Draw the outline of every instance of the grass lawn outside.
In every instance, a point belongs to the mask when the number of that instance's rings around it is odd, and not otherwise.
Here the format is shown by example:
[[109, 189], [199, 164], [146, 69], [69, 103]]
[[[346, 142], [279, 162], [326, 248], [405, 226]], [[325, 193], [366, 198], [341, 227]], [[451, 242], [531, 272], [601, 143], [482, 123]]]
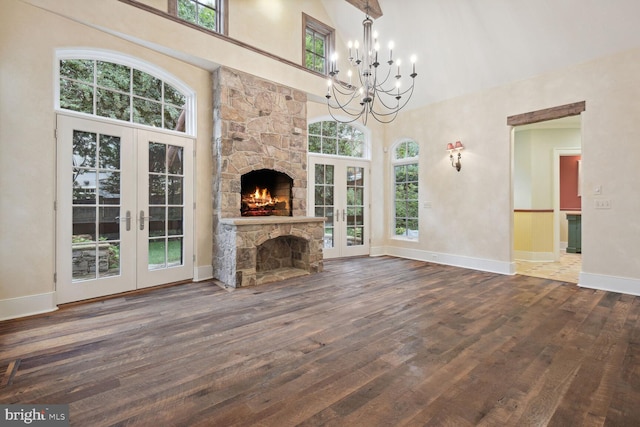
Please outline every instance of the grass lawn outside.
[[149, 265], [163, 265], [168, 264], [169, 266], [182, 264], [182, 238], [173, 238], [168, 241], [167, 259], [165, 256], [165, 239], [149, 240]]

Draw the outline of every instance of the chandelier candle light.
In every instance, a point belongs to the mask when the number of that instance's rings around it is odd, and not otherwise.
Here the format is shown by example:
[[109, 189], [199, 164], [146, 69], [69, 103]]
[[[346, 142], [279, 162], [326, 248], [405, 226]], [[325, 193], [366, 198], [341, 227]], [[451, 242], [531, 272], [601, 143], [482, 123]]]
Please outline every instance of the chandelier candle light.
[[[377, 33], [372, 30], [373, 21], [367, 14], [363, 24], [364, 35], [362, 49], [358, 41], [348, 43], [349, 63], [356, 73], [358, 78], [353, 79], [353, 72], [350, 68], [347, 73], [348, 82], [338, 80], [337, 53], [331, 55], [327, 93], [326, 97], [329, 112], [334, 120], [344, 123], [351, 123], [361, 118], [366, 125], [369, 115], [382, 123], [390, 123], [395, 119], [399, 111], [406, 106], [413, 93], [416, 74], [415, 67], [416, 58], [414, 54], [411, 58], [412, 70], [411, 75], [411, 85], [406, 89], [401, 91], [401, 59], [394, 61], [393, 56], [394, 43], [389, 41], [389, 52], [386, 71], [382, 71], [378, 74], [380, 64], [378, 58], [380, 47]], [[346, 120], [335, 116], [344, 114], [350, 117]], [[395, 62], [397, 72], [393, 76]]]

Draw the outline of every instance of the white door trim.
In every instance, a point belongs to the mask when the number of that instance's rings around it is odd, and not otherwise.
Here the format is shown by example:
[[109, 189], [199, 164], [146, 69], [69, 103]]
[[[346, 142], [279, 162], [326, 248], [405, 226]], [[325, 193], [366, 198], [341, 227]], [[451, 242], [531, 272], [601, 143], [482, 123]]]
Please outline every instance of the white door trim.
[[[110, 295], [156, 285], [193, 279], [195, 242], [194, 203], [195, 181], [194, 140], [190, 137], [174, 135], [113, 123], [70, 115], [58, 114], [56, 161], [57, 170], [56, 219], [56, 303], [59, 304]], [[73, 281], [72, 256], [71, 248], [73, 231], [73, 191], [69, 180], [72, 167], [73, 130], [80, 130], [121, 137], [120, 166], [121, 175], [120, 216], [120, 274], [109, 277], [101, 277], [84, 281]], [[140, 237], [139, 206], [146, 193], [141, 190], [140, 175], [148, 176], [148, 160], [140, 155], [148, 145], [143, 143], [150, 139], [158, 142], [184, 146], [183, 221], [183, 254], [181, 266], [148, 271], [148, 253], [139, 249], [146, 240]], [[126, 211], [130, 211], [130, 230], [125, 230]]]

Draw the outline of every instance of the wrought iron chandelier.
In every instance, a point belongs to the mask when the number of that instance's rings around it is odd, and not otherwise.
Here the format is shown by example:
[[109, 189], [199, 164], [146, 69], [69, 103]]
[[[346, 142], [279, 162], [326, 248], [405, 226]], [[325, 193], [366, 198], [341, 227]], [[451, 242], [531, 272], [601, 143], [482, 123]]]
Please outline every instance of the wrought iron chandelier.
[[[401, 82], [401, 59], [393, 60], [393, 42], [389, 42], [389, 51], [386, 70], [379, 69], [380, 63], [378, 58], [380, 46], [376, 32], [372, 29], [373, 21], [367, 13], [363, 25], [363, 37], [362, 50], [358, 41], [348, 43], [348, 61], [351, 67], [347, 73], [347, 81], [343, 81], [338, 78], [339, 71], [337, 67], [337, 54], [333, 54], [330, 61], [328, 85], [326, 96], [329, 113], [335, 121], [346, 123], [351, 123], [361, 118], [365, 125], [370, 115], [380, 123], [390, 123], [396, 118], [399, 111], [406, 106], [413, 93], [416, 74], [415, 67], [416, 59], [415, 55], [410, 58], [411, 64], [410, 87], [403, 89]], [[348, 115], [348, 120], [340, 119], [340, 115]], [[354, 78], [352, 69], [355, 70], [356, 77]]]

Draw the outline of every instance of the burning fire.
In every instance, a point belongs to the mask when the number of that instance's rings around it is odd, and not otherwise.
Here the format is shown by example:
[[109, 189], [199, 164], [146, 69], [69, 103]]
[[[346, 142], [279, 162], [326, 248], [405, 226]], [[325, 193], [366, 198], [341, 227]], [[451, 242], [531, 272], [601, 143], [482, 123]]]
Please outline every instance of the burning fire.
[[273, 206], [280, 201], [277, 197], [272, 198], [269, 191], [265, 188], [263, 189], [256, 187], [255, 193], [251, 193], [245, 196], [242, 201], [248, 205], [252, 209]]

